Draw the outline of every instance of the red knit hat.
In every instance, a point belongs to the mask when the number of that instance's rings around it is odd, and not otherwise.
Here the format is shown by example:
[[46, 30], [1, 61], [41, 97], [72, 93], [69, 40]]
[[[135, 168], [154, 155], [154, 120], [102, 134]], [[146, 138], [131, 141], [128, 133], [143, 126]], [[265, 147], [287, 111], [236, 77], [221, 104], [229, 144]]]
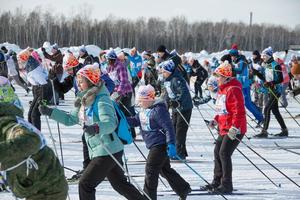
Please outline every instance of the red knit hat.
[[214, 72], [214, 75], [218, 75], [226, 77], [232, 77], [232, 67], [229, 63], [225, 61], [224, 63], [223, 63], [219, 66], [218, 66]]
[[87, 78], [92, 84], [97, 85], [99, 83], [100, 79], [100, 71], [99, 64], [97, 63], [92, 64], [94, 65], [87, 65], [79, 70], [77, 73], [77, 78], [80, 79], [83, 77]]
[[73, 54], [70, 54], [64, 67], [65, 70], [67, 70], [75, 67], [78, 66], [79, 62]]

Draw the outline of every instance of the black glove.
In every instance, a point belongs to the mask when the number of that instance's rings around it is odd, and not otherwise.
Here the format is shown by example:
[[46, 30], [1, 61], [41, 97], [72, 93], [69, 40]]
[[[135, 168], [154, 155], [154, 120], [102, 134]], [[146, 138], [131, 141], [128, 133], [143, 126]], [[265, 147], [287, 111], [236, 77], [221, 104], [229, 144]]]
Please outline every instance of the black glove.
[[89, 134], [90, 135], [94, 135], [99, 133], [99, 128], [98, 124], [94, 124], [89, 126], [88, 125], [84, 125], [83, 129], [84, 131], [85, 132]]
[[43, 105], [39, 105], [38, 110], [39, 108], [40, 113], [43, 115], [51, 116], [53, 109], [48, 107], [49, 106]]
[[171, 100], [170, 103], [170, 107], [175, 108], [175, 109], [179, 107], [180, 105], [178, 101], [176, 100]]
[[43, 46], [41, 49], [42, 52], [45, 52], [46, 50]]

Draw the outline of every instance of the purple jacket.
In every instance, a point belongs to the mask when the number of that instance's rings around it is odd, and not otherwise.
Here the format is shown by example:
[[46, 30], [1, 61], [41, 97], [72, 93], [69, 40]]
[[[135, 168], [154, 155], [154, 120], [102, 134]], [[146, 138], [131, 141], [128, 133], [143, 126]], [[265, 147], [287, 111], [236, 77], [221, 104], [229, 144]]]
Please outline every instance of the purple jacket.
[[108, 73], [110, 78], [114, 81], [115, 85], [115, 91], [119, 93], [119, 94], [123, 96], [127, 94], [127, 93], [131, 93], [133, 91], [130, 83], [128, 79], [128, 76], [127, 69], [124, 65], [123, 63], [122, 63], [117, 59], [114, 65], [110, 65], [108, 68]]
[[168, 111], [166, 105], [164, 101], [160, 101], [155, 103], [147, 109], [141, 109], [141, 111], [133, 117], [128, 117], [127, 119], [130, 126], [133, 127], [140, 126], [142, 136], [146, 144], [146, 147], [149, 149], [154, 146], [164, 144], [168, 144], [170, 143], [175, 144], [175, 134], [172, 122]]

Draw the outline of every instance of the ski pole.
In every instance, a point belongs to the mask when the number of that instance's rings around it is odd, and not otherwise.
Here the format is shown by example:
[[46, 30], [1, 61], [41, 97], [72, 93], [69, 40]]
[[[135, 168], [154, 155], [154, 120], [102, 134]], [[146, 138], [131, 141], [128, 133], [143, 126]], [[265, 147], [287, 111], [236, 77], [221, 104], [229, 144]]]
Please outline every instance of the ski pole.
[[[189, 165], [186, 161], [182, 159], [177, 155], [175, 157], [183, 163], [192, 171], [205, 182], [205, 183], [210, 184], [206, 179], [201, 176], [198, 172]], [[227, 199], [224, 195], [219, 192], [216, 193], [221, 196], [225, 199], [227, 200]]]
[[[274, 185], [277, 187], [280, 187], [280, 185], [278, 185], [275, 183], [255, 164], [240, 150], [238, 149], [240, 148], [236, 148], [239, 153], [246, 159], [260, 172]], [[212, 132], [211, 128], [208, 125], [209, 121], [204, 119], [204, 118], [201, 112], [200, 113], [200, 109], [199, 112], [203, 119], [210, 133], [216, 142], [216, 139]]]
[[297, 124], [300, 128], [300, 124], [298, 122], [287, 109], [288, 108], [285, 108], [279, 99], [272, 90], [268, 87], [268, 89], [270, 92], [276, 99], [286, 111], [292, 118]]
[[[147, 160], [147, 159], [141, 150], [135, 142], [134, 140], [133, 143], [142, 156], [145, 160], [146, 162]], [[162, 184], [167, 188], [169, 188], [167, 186], [161, 178], [159, 175], [159, 179]]]
[[[125, 153], [125, 151], [123, 151], [123, 155], [125, 167], [126, 172], [129, 176], [129, 172], [127, 164], [127, 159]], [[130, 179], [128, 176], [128, 180], [130, 184]]]
[[76, 170], [78, 171], [72, 169], [65, 166], [64, 167], [64, 168], [77, 174], [81, 171], [80, 170]]
[[300, 188], [300, 185], [299, 185], [288, 176], [280, 170], [274, 165], [271, 163], [266, 159], [254, 150], [248, 145], [238, 138], [235, 137], [235, 139], [236, 139], [242, 143], [249, 149], [258, 156], [272, 167], [281, 174], [294, 184], [298, 187]]
[[[60, 150], [62, 162], [62, 166], [64, 166], [64, 160], [62, 147], [61, 134], [59, 123], [57, 121], [57, 125], [59, 140]], [[56, 101], [55, 91], [53, 81], [51, 78], [50, 80], [52, 88], [52, 90], [54, 101], [55, 108], [57, 108]]]
[[109, 155], [115, 162], [124, 172], [132, 181], [138, 188], [141, 193], [145, 195], [145, 197], [146, 197], [150, 200], [151, 200], [151, 199], [145, 191], [143, 191], [139, 185], [135, 180], [135, 179], [128, 174], [127, 173], [123, 166], [120, 163], [110, 151], [106, 146], [101, 139], [99, 140], [101, 145], [102, 145], [105, 150]]

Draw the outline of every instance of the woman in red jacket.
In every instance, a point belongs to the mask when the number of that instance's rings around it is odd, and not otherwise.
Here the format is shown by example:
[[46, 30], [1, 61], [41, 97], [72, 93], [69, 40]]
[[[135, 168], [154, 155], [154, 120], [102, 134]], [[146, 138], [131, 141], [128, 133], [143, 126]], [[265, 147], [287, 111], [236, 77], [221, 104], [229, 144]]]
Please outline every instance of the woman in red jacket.
[[219, 88], [216, 99], [216, 114], [213, 120], [208, 124], [212, 129], [218, 125], [219, 136], [216, 141], [214, 152], [214, 177], [211, 184], [201, 187], [204, 190], [211, 190], [214, 192], [226, 194], [233, 192], [232, 177], [232, 165], [231, 156], [246, 132], [246, 116], [244, 100], [241, 83], [236, 78], [232, 77], [232, 67], [229, 63], [225, 62], [218, 67], [213, 74], [217, 77]]

